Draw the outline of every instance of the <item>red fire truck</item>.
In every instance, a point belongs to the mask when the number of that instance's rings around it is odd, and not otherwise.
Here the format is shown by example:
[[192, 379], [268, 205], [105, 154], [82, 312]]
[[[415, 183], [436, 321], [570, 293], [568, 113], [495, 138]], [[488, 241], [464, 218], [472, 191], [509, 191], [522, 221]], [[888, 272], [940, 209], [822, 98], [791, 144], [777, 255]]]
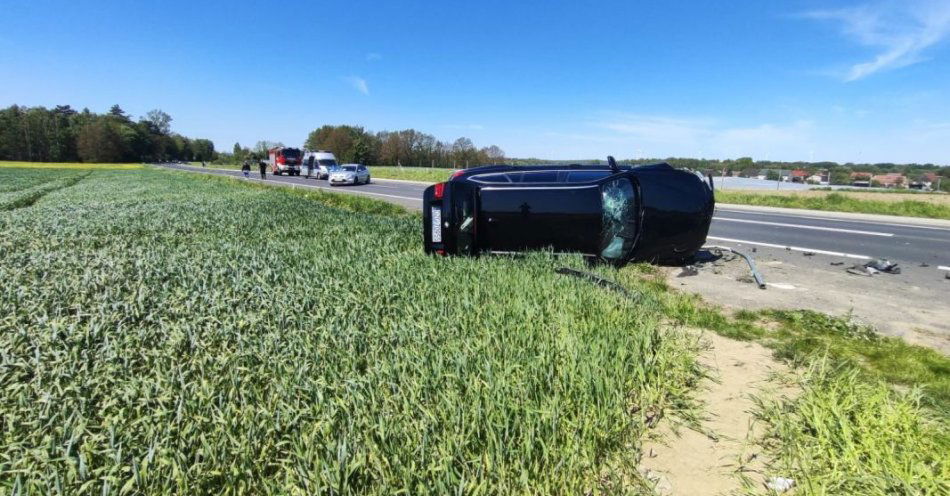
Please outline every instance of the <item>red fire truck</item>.
[[302, 152], [299, 148], [276, 147], [268, 150], [268, 158], [267, 163], [270, 167], [273, 175], [282, 175], [286, 173], [289, 175], [300, 175], [302, 162]]

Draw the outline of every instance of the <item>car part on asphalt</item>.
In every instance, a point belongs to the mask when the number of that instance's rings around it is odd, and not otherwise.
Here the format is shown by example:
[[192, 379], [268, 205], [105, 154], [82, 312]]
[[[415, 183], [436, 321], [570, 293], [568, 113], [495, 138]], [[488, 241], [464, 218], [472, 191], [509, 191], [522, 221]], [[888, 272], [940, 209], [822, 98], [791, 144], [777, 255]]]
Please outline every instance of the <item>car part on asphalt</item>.
[[890, 261], [886, 259], [881, 258], [867, 262], [864, 266], [866, 267], [875, 269], [877, 271], [893, 274], [900, 274], [901, 270], [898, 266], [898, 264]]
[[728, 251], [745, 259], [749, 266], [753, 278], [759, 289], [766, 289], [767, 286], [762, 276], [757, 269], [753, 259], [748, 255], [732, 248], [724, 246], [713, 245], [711, 246], [704, 246], [705, 249], [713, 249], [723, 251]]

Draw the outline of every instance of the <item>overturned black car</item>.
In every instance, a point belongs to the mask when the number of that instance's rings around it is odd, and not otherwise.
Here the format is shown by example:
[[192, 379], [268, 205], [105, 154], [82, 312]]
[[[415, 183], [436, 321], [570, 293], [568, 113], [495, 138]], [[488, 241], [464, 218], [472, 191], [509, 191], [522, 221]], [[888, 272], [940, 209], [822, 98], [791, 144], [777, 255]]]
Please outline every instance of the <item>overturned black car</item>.
[[487, 166], [458, 171], [446, 182], [425, 189], [423, 200], [424, 251], [443, 255], [476, 255], [482, 253], [510, 253], [533, 249], [551, 249], [557, 252], [577, 252], [619, 265], [633, 261], [660, 263], [681, 263], [691, 258], [705, 242], [714, 209], [713, 187], [694, 172], [676, 169], [665, 163], [636, 166], [617, 166], [611, 156], [608, 166]]

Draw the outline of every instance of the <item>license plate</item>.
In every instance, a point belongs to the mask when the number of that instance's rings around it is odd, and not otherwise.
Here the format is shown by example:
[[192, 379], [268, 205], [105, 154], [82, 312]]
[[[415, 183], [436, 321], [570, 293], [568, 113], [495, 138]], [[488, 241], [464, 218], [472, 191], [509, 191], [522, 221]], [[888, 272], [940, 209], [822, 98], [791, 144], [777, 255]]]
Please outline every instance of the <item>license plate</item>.
[[431, 207], [431, 241], [434, 243], [442, 243], [442, 232], [441, 207]]

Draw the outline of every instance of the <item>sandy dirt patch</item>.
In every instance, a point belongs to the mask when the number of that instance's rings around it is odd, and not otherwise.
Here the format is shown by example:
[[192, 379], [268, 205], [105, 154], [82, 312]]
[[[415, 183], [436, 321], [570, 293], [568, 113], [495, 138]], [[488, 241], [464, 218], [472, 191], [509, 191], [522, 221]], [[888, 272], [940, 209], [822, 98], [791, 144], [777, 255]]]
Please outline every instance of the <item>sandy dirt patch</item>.
[[752, 441], [761, 434], [753, 419], [754, 404], [751, 396], [767, 389], [781, 390], [782, 385], [775, 382], [776, 373], [787, 373], [787, 367], [773, 359], [771, 351], [755, 343], [736, 341], [707, 332], [703, 337], [710, 347], [700, 356], [700, 361], [710, 371], [710, 377], [700, 385], [700, 399], [704, 405], [704, 417], [698, 428], [690, 428], [672, 418], [664, 418], [643, 444], [640, 470], [646, 479], [654, 483], [654, 492], [664, 495], [709, 495], [732, 494], [742, 491], [744, 483], [753, 488], [764, 488], [765, 480], [772, 475], [764, 473], [764, 461]]

